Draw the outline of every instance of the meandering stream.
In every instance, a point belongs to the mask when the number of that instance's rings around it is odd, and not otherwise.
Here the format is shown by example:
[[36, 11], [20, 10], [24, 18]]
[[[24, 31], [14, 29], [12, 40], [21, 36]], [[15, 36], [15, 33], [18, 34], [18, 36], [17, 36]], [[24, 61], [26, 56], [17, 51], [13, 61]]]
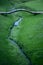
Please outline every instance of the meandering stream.
[[25, 54], [24, 50], [23, 50], [21, 46], [20, 48], [20, 46], [17, 41], [16, 41], [11, 38], [10, 37], [11, 32], [13, 28], [13, 27], [18, 26], [21, 21], [22, 23], [22, 19], [24, 18], [20, 17], [17, 21], [16, 20], [12, 26], [12, 28], [10, 28], [9, 38], [8, 36], [8, 38], [10, 42], [13, 42], [11, 43], [15, 45], [16, 43], [16, 45], [19, 49], [21, 53], [26, 59], [29, 63], [28, 65], [32, 65], [31, 59], [29, 58], [28, 58], [27, 54]]

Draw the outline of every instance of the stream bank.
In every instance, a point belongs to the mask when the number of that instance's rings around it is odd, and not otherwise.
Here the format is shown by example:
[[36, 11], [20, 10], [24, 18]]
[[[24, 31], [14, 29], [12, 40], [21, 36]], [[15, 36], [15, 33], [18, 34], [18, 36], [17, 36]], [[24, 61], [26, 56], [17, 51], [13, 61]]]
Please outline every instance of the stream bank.
[[28, 58], [27, 54], [25, 54], [24, 50], [23, 50], [21, 46], [20, 48], [20, 46], [16, 40], [14, 40], [11, 38], [10, 37], [11, 32], [13, 28], [14, 27], [18, 26], [21, 21], [22, 23], [22, 19], [24, 18], [20, 17], [19, 18], [19, 19], [15, 21], [10, 29], [10, 31], [8, 39], [15, 45], [16, 43], [16, 45], [20, 50], [21, 53], [26, 59], [29, 63], [28, 65], [32, 65], [31, 59], [29, 58]]

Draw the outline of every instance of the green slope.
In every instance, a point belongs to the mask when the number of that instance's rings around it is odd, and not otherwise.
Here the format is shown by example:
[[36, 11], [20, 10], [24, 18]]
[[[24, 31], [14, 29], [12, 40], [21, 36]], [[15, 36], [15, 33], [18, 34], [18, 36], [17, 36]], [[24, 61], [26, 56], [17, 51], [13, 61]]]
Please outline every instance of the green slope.
[[[5, 16], [1, 15], [0, 16], [0, 65], [32, 65], [30, 64], [35, 65], [43, 65], [43, 14], [36, 15], [36, 16], [29, 13], [23, 12], [19, 12], [17, 13]], [[43, 4], [43, 1], [41, 0], [35, 0], [37, 1], [32, 1], [24, 3], [23, 5], [26, 6], [30, 7], [37, 10], [43, 10], [43, 6], [42, 8]], [[13, 6], [14, 1], [13, 4], [12, 1], [9, 5], [8, 1], [5, 1], [7, 3], [3, 4], [5, 2], [2, 0], [1, 0], [0, 5], [0, 11], [5, 11], [9, 10], [10, 7], [10, 10]], [[20, 17], [18, 16], [22, 16], [23, 19], [21, 23], [17, 26], [15, 26], [11, 29], [10, 29], [15, 21]], [[13, 39], [14, 40], [10, 40], [9, 37]], [[14, 42], [15, 40], [17, 43], [17, 44]]]
[[[23, 17], [23, 19], [22, 23], [18, 26], [13, 28], [11, 33], [11, 37], [12, 39], [17, 41], [19, 46], [22, 47], [22, 48], [24, 52], [28, 57], [29, 58], [30, 57], [32, 64], [33, 65], [43, 65], [43, 15], [42, 14], [34, 16], [30, 14], [23, 12], [21, 12], [17, 13]], [[39, 10], [43, 10], [43, 9], [42, 5], [43, 7], [43, 2], [40, 0], [41, 1], [38, 0], [37, 1], [33, 1], [25, 3], [25, 4], [23, 5], [28, 6], [34, 9]]]
[[6, 16], [8, 17], [2, 16], [0, 14], [0, 65], [28, 65], [30, 63], [28, 61], [19, 48], [14, 42], [10, 40], [8, 36], [10, 35], [9, 32], [10, 32], [10, 28], [13, 24], [16, 19], [18, 19], [18, 17], [16, 16], [13, 15], [15, 14], [11, 15]]
[[0, 0], [0, 11], [7, 11], [12, 9], [13, 8], [14, 10], [15, 7], [19, 6], [19, 4], [29, 1], [31, 0]]

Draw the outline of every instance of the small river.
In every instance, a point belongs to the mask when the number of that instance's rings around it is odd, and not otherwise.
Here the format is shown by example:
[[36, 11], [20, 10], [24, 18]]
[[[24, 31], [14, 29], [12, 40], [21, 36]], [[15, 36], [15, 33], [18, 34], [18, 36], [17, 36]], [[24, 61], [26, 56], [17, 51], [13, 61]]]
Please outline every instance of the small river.
[[[17, 42], [11, 38], [9, 38], [8, 38], [11, 43], [17, 46], [21, 54], [25, 57], [28, 62], [28, 65], [32, 65], [31, 60], [32, 59], [28, 58], [27, 54], [25, 54], [24, 49], [23, 51], [22, 47], [19, 47], [21, 46], [17, 43], [19, 42]], [[18, 20], [15, 21], [10, 29], [9, 37], [10, 37], [11, 32], [13, 28], [13, 27], [18, 26], [21, 21], [22, 23], [23, 18], [20, 16]]]

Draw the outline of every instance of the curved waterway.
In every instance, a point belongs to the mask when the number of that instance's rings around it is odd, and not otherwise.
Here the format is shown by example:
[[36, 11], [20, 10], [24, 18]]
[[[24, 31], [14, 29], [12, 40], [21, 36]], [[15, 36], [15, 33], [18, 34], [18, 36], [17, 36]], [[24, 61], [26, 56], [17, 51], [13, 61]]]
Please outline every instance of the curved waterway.
[[26, 59], [29, 63], [28, 65], [32, 65], [31, 59], [29, 58], [22, 48], [21, 46], [20, 48], [20, 46], [17, 41], [16, 41], [11, 38], [10, 37], [11, 32], [13, 28], [13, 27], [18, 26], [21, 21], [22, 23], [22, 19], [24, 18], [20, 17], [19, 18], [19, 19], [15, 21], [10, 29], [9, 37], [8, 38], [10, 42], [13, 42], [11, 43], [15, 45], [16, 43], [16, 45], [19, 49], [21, 53]]

